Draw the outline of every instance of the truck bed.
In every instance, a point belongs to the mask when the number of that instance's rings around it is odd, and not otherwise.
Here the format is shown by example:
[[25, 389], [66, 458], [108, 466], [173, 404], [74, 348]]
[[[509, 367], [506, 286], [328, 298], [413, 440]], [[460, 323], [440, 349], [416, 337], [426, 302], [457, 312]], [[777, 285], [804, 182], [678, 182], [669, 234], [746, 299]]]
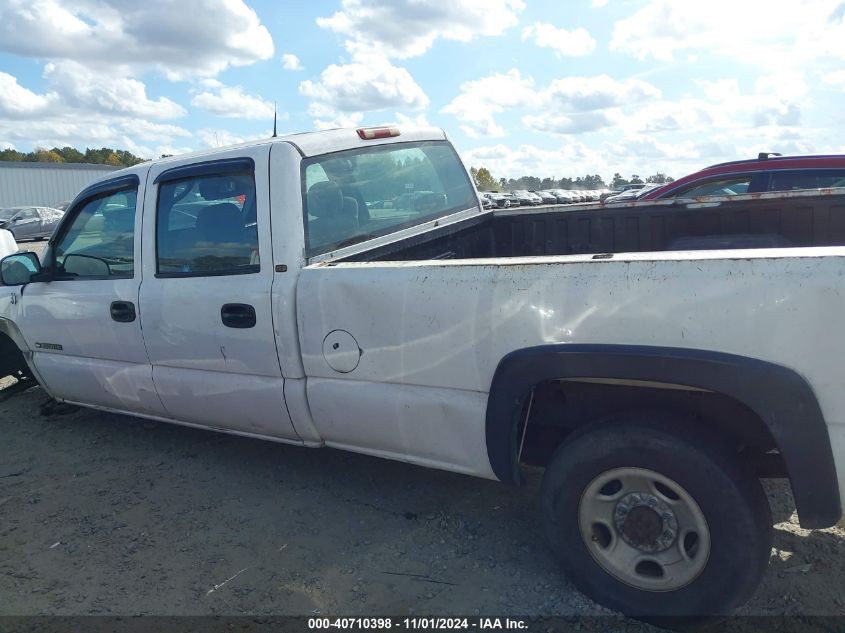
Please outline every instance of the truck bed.
[[348, 257], [343, 261], [394, 261], [567, 255], [574, 254], [608, 254], [629, 252], [779, 248], [845, 245], [845, 190], [818, 190], [782, 194], [753, 194], [733, 197], [614, 205], [497, 210], [472, 219]]

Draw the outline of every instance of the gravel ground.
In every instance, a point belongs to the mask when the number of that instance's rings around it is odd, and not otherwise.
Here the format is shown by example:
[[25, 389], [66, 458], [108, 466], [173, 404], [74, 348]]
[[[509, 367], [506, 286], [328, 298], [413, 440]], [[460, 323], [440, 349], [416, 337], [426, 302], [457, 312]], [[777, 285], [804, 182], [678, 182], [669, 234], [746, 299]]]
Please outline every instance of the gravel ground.
[[[0, 403], [0, 615], [169, 614], [342, 614], [586, 615], [610, 613], [577, 593], [560, 573], [538, 530], [536, 500], [540, 472], [532, 472], [528, 486], [520, 488], [328, 449], [313, 450], [201, 431], [88, 410], [47, 417], [38, 411], [46, 395], [36, 387]], [[777, 520], [772, 563], [759, 592], [742, 613], [761, 615], [845, 615], [842, 588], [845, 577], [845, 533], [837, 528], [810, 533], [797, 527], [787, 489], [775, 484], [769, 492]], [[644, 625], [621, 620], [619, 629], [642, 630]]]

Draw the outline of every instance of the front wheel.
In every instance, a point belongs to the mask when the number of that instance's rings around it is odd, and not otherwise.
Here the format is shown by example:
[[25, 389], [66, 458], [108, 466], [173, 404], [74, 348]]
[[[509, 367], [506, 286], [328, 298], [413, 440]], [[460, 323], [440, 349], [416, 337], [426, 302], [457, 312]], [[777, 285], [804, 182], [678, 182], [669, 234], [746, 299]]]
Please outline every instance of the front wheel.
[[631, 616], [665, 622], [667, 618], [723, 616], [752, 596], [768, 563], [771, 549], [772, 521], [767, 499], [758, 479], [728, 449], [684, 420], [656, 414], [622, 416], [578, 435], [558, 449], [547, 467], [542, 486], [543, 521], [547, 538], [573, 583], [593, 600]]

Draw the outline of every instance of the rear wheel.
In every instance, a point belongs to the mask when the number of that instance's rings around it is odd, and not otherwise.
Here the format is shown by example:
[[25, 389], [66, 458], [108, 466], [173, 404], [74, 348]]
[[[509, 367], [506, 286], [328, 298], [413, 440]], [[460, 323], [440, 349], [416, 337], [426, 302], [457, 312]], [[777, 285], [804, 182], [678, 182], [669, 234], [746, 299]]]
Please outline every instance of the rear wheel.
[[547, 539], [575, 585], [594, 600], [629, 615], [666, 622], [665, 618], [723, 616], [752, 596], [768, 563], [771, 547], [771, 516], [766, 496], [757, 478], [724, 446], [683, 419], [656, 414], [621, 417], [579, 434], [558, 449], [547, 468], [542, 487], [543, 518]]

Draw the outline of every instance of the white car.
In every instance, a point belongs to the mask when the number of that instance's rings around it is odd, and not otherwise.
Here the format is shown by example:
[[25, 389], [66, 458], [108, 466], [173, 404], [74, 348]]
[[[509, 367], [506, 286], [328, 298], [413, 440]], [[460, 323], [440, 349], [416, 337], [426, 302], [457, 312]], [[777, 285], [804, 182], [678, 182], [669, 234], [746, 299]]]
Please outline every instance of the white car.
[[[545, 466], [538, 517], [550, 547], [575, 585], [604, 605], [643, 618], [723, 615], [752, 596], [771, 554], [772, 519], [761, 477], [788, 478], [803, 528], [827, 528], [841, 520], [845, 459], [845, 343], [839, 319], [845, 311], [845, 245], [834, 223], [818, 223], [842, 210], [837, 196], [809, 192], [745, 195], [703, 206], [672, 201], [626, 207], [481, 209], [469, 174], [441, 129], [383, 127], [298, 134], [147, 162], [110, 174], [78, 195], [40, 260], [33, 252], [8, 256], [0, 262], [0, 277], [8, 286], [0, 296], [0, 360], [32, 374], [50, 396], [61, 402], [308, 447], [334, 447], [518, 485], [523, 463]], [[743, 220], [762, 213], [771, 220], [756, 229]], [[375, 205], [407, 194], [413, 205]]]
[[0, 258], [18, 252], [18, 247], [15, 239], [11, 232], [4, 229], [0, 229]]

